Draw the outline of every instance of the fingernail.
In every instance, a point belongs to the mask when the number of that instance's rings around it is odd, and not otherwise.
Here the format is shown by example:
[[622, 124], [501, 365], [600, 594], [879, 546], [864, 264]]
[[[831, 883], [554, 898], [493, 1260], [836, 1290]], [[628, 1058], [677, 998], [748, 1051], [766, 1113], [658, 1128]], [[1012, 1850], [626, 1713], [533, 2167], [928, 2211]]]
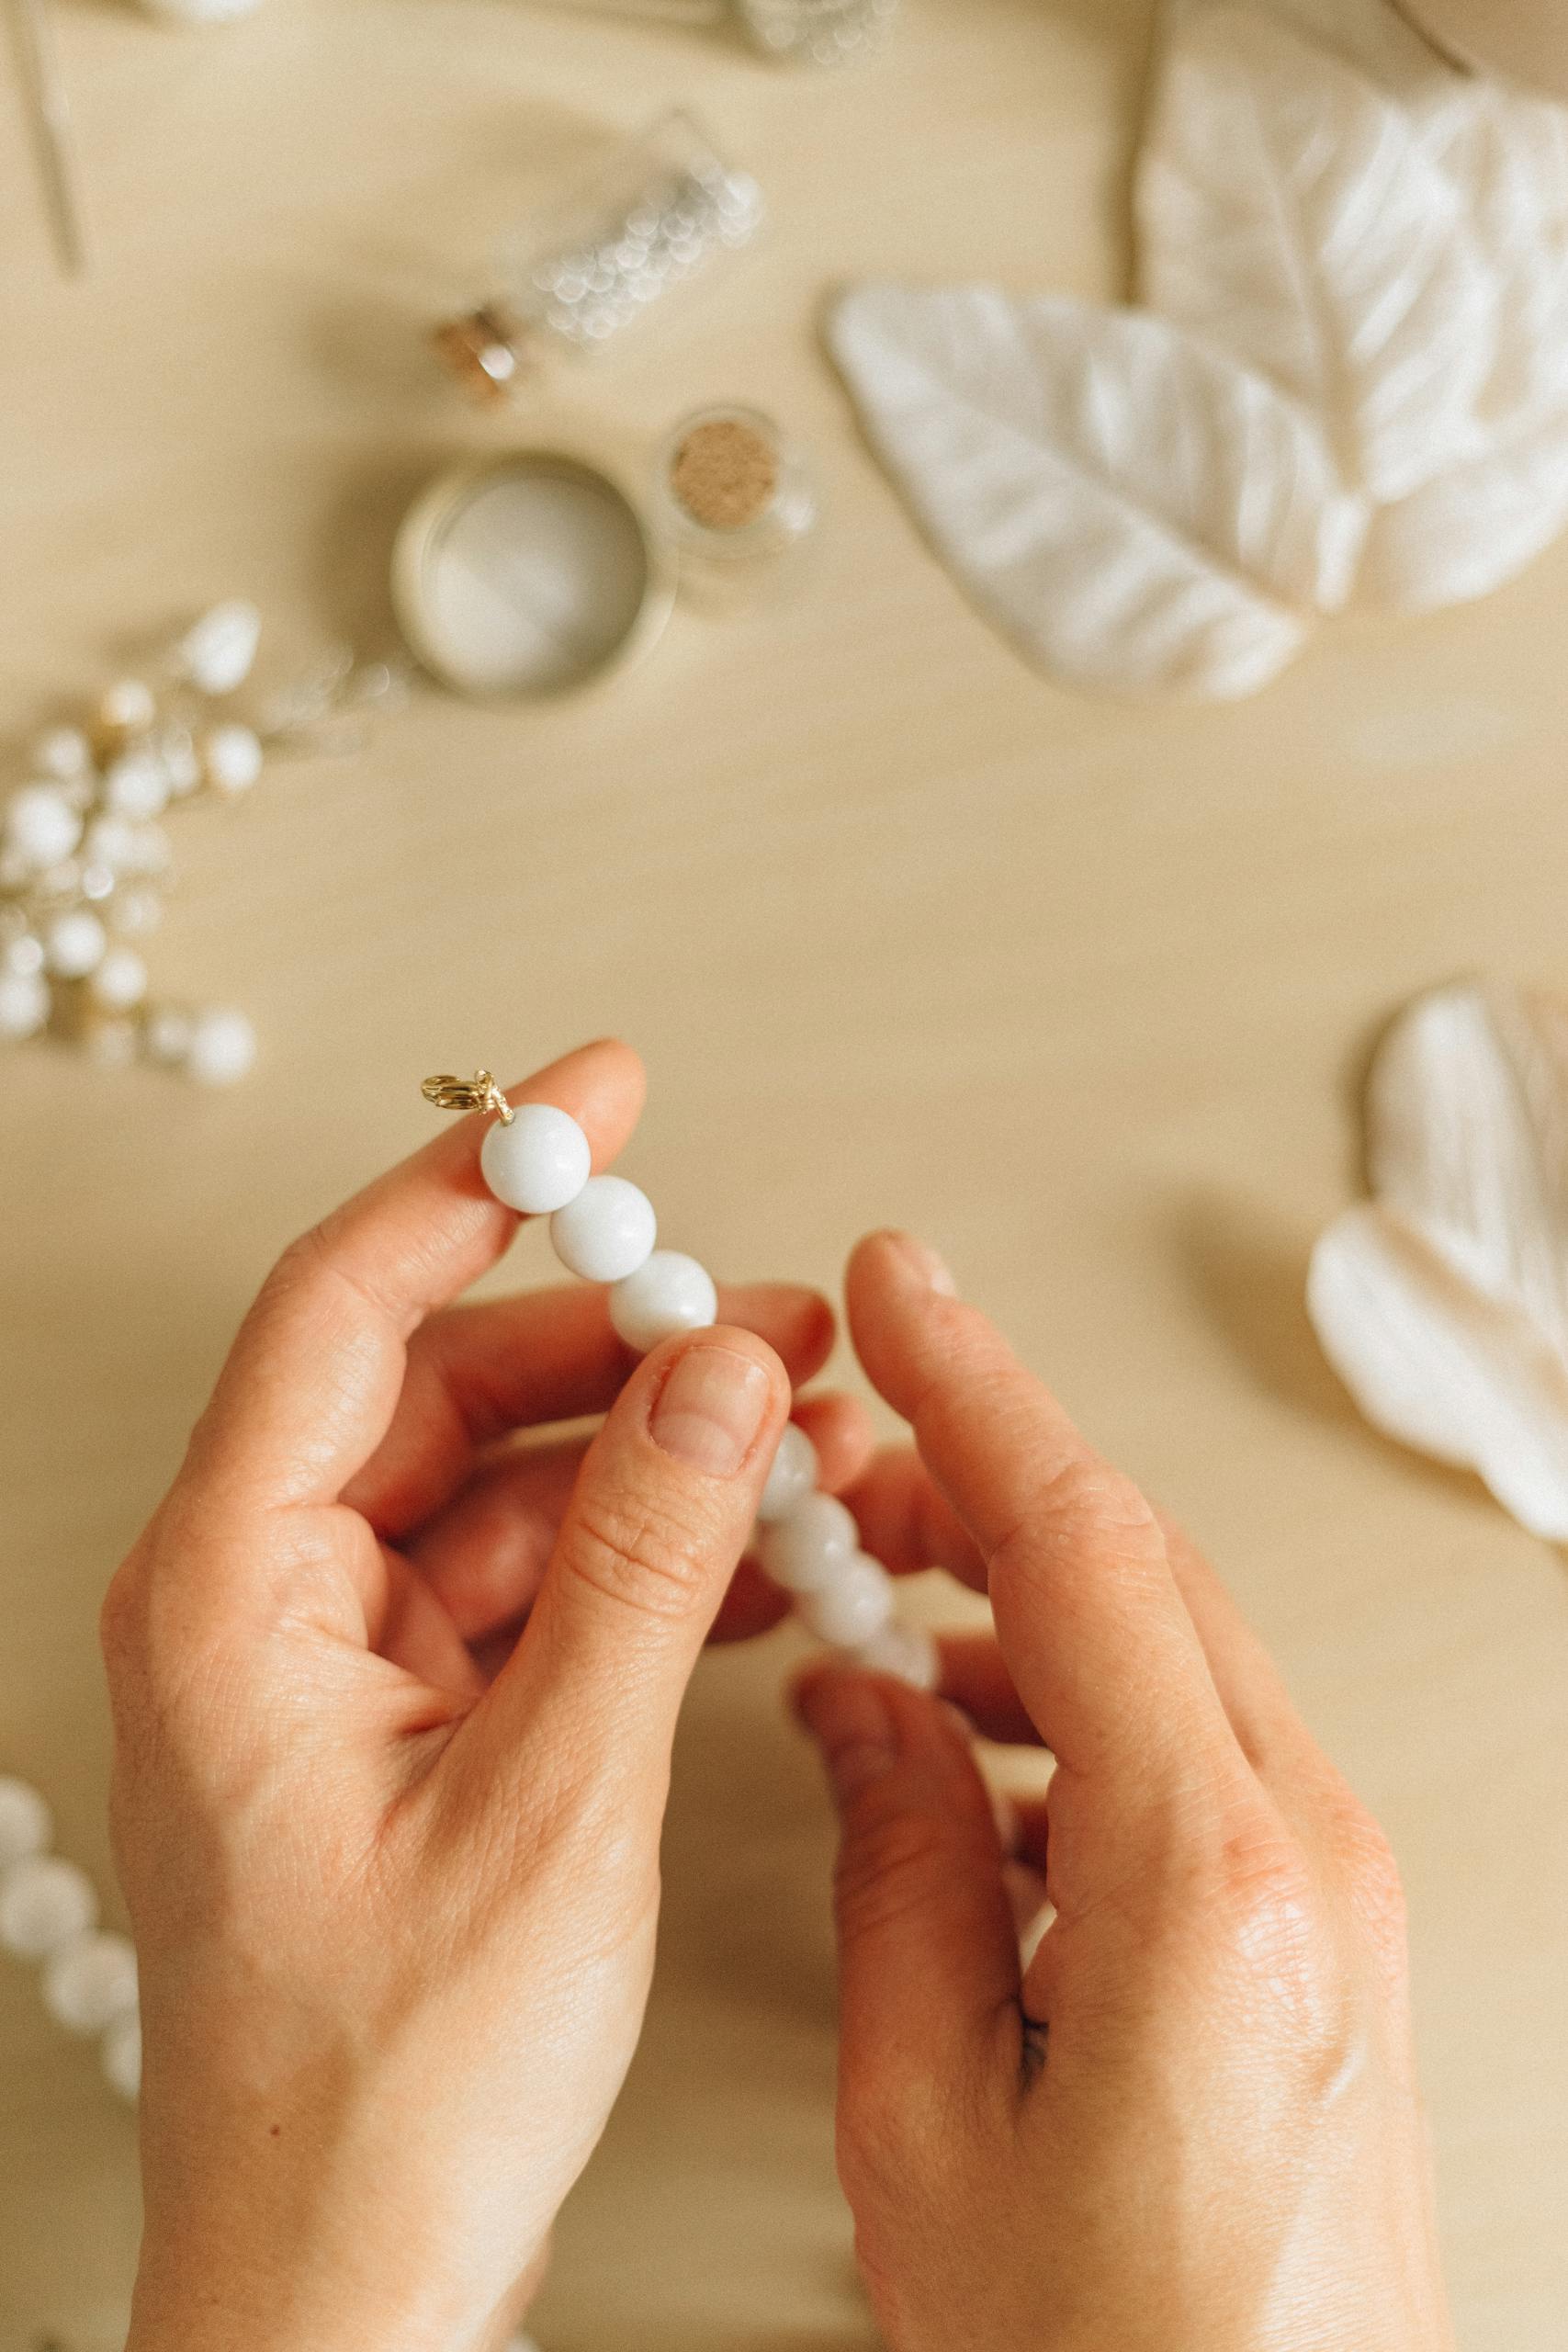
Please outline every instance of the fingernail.
[[896, 1721], [885, 1695], [874, 1681], [835, 1684], [830, 1707], [819, 1719], [810, 1685], [802, 1694], [801, 1715], [822, 1750], [824, 1763], [835, 1799], [843, 1805], [868, 1784], [892, 1770], [900, 1752]]
[[757, 1438], [768, 1408], [771, 1384], [761, 1364], [730, 1348], [698, 1344], [680, 1356], [655, 1399], [649, 1424], [651, 1436], [664, 1451], [714, 1477], [731, 1477], [739, 1471]]
[[953, 1298], [958, 1296], [958, 1287], [945, 1261], [930, 1245], [910, 1234], [902, 1233], [891, 1237], [908, 1270], [926, 1287], [943, 1296]]

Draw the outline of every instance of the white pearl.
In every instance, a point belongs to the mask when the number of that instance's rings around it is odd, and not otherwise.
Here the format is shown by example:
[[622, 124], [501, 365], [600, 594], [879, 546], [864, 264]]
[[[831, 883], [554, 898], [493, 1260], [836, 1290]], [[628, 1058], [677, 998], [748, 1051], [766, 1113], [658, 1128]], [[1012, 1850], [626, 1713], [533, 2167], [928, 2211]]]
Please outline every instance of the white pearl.
[[143, 887], [117, 892], [109, 910], [109, 919], [117, 934], [124, 936], [144, 936], [156, 929], [162, 919], [163, 906], [156, 889]]
[[82, 1934], [52, 1953], [42, 1973], [41, 1990], [46, 2008], [65, 2030], [81, 2034], [98, 2034], [117, 2018], [137, 2008], [138, 1973], [135, 1949], [124, 1935], [107, 1931]]
[[83, 829], [80, 817], [62, 793], [51, 785], [39, 784], [22, 787], [11, 796], [5, 808], [5, 828], [7, 843], [38, 868], [49, 867], [68, 857], [77, 845]]
[[784, 1589], [799, 1594], [819, 1589], [845, 1571], [858, 1551], [859, 1531], [852, 1514], [844, 1504], [828, 1494], [809, 1493], [786, 1518], [761, 1529], [758, 1541], [759, 1558], [767, 1576]]
[[141, 2079], [142, 2039], [140, 2015], [134, 2011], [114, 2020], [104, 2033], [99, 2051], [105, 2076], [117, 2093], [129, 2103], [134, 2104], [139, 2098]]
[[934, 1639], [925, 1629], [895, 1619], [868, 1642], [856, 1645], [852, 1652], [854, 1663], [866, 1670], [889, 1676], [920, 1691], [935, 1691], [940, 1679], [940, 1657]]
[[141, 1002], [146, 992], [148, 975], [143, 959], [132, 949], [122, 945], [110, 948], [91, 977], [90, 987], [95, 1000], [108, 1009], [124, 1012]]
[[757, 1507], [757, 1521], [765, 1525], [786, 1519], [815, 1489], [818, 1474], [818, 1456], [809, 1438], [794, 1422], [785, 1426]]
[[62, 979], [85, 978], [102, 959], [107, 944], [107, 934], [98, 917], [84, 908], [60, 913], [50, 924], [43, 938], [49, 969]]
[[254, 1031], [246, 1015], [235, 1010], [217, 1007], [203, 1011], [195, 1017], [185, 1058], [187, 1073], [200, 1084], [223, 1087], [243, 1080], [254, 1067], [257, 1050]]
[[103, 789], [105, 805], [116, 816], [139, 823], [159, 816], [167, 806], [171, 792], [167, 772], [161, 759], [150, 751], [139, 750], [126, 752], [112, 762], [105, 772]]
[[614, 1329], [627, 1345], [644, 1354], [674, 1332], [709, 1327], [716, 1321], [718, 1304], [716, 1287], [705, 1268], [688, 1254], [667, 1250], [655, 1250], [637, 1270], [614, 1284], [609, 1295], [609, 1314]]
[[176, 658], [185, 676], [205, 695], [219, 695], [231, 692], [244, 681], [254, 662], [261, 628], [261, 616], [254, 604], [234, 598], [218, 604], [202, 616], [185, 635], [176, 650]]
[[510, 1123], [497, 1119], [486, 1131], [480, 1149], [481, 1171], [490, 1189], [503, 1204], [524, 1214], [548, 1215], [578, 1198], [592, 1173], [592, 1148], [582, 1128], [569, 1114], [553, 1105], [536, 1103], [517, 1107]]
[[263, 745], [253, 729], [236, 723], [214, 729], [202, 739], [200, 752], [209, 781], [220, 791], [235, 797], [249, 789], [260, 776], [264, 763]]
[[41, 1794], [29, 1784], [13, 1776], [0, 1776], [0, 1869], [46, 1849], [51, 1841], [53, 1826], [50, 1808]]
[[98, 704], [98, 716], [104, 726], [120, 732], [136, 733], [150, 728], [156, 715], [156, 703], [151, 688], [142, 681], [132, 678], [117, 682], [105, 692]]
[[97, 1914], [97, 1898], [90, 1879], [78, 1866], [58, 1856], [36, 1854], [17, 1860], [0, 1874], [0, 1945], [21, 1957], [40, 1959], [94, 1927]]
[[0, 974], [0, 1038], [9, 1042], [20, 1042], [38, 1034], [48, 1020], [51, 1000], [48, 985], [37, 972], [7, 971]]
[[860, 1649], [888, 1626], [894, 1612], [893, 1583], [879, 1562], [861, 1552], [839, 1567], [829, 1583], [796, 1595], [796, 1609], [803, 1621], [818, 1638], [839, 1648]]
[[62, 726], [47, 730], [38, 738], [33, 747], [32, 760], [39, 772], [62, 782], [74, 782], [87, 775], [92, 765], [91, 747], [86, 734], [78, 727]]
[[637, 1271], [652, 1254], [658, 1227], [652, 1204], [639, 1188], [624, 1178], [609, 1175], [591, 1178], [577, 1197], [551, 1217], [551, 1242], [563, 1265], [585, 1280], [615, 1283]]

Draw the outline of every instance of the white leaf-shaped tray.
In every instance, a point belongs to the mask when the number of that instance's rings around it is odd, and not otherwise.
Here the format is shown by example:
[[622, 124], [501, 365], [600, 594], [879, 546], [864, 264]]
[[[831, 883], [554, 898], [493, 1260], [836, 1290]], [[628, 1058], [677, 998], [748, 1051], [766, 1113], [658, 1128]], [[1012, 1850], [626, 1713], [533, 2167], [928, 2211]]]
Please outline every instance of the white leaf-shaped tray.
[[1495, 985], [1462, 983], [1424, 996], [1396, 1022], [1378, 1050], [1367, 1093], [1368, 1163], [1373, 1200], [1347, 1212], [1319, 1238], [1309, 1276], [1308, 1306], [1324, 1349], [1370, 1419], [1403, 1442], [1479, 1474], [1501, 1504], [1536, 1534], [1568, 1543], [1568, 1005]]
[[1366, 524], [1364, 506], [1343, 492], [1314, 421], [1258, 374], [1155, 317], [1058, 300], [1018, 300], [987, 286], [928, 290], [874, 285], [845, 295], [829, 321], [829, 341], [874, 447], [932, 543], [977, 603], [1032, 662], [1074, 683], [1122, 694], [1242, 695], [1265, 684], [1298, 649], [1312, 608], [1333, 609], [1345, 600]]

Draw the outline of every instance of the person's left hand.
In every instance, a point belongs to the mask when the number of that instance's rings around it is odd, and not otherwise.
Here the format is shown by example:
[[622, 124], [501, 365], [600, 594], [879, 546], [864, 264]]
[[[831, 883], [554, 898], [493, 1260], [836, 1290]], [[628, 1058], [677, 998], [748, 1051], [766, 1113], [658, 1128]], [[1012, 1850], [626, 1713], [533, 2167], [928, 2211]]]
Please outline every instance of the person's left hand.
[[[518, 1222], [483, 1186], [475, 1119], [445, 1133], [285, 1253], [248, 1317], [172, 1491], [112, 1584], [103, 1622], [116, 1723], [114, 1825], [142, 1970], [145, 2235], [130, 2351], [467, 2350], [507, 2324], [537, 2270], [552, 2219], [598, 2137], [635, 2048], [650, 1977], [671, 1740], [687, 1679], [728, 1589], [791, 1397], [831, 1346], [832, 1316], [815, 1294], [778, 1285], [723, 1295], [721, 1328], [671, 1339], [637, 1366], [612, 1333], [602, 1290], [570, 1287], [454, 1309], [446, 1303], [500, 1255]], [[516, 1091], [571, 1112], [603, 1167], [626, 1139], [641, 1105], [641, 1069], [624, 1046], [576, 1053]], [[870, 1453], [864, 1408], [831, 1396], [800, 1408], [832, 1486], [849, 1482]], [[755, 1631], [784, 1607], [752, 1573], [727, 1604], [731, 1631]], [[594, 1439], [517, 1449], [513, 1430], [603, 1413]]]

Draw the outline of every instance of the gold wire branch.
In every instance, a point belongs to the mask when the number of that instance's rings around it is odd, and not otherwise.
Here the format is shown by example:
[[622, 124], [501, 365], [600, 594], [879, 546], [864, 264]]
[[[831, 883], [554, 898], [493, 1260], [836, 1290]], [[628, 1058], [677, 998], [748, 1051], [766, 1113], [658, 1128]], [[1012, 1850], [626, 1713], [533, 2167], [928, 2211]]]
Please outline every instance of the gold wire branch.
[[488, 1110], [496, 1114], [503, 1125], [511, 1123], [516, 1114], [489, 1070], [479, 1069], [470, 1080], [445, 1073], [425, 1079], [421, 1088], [424, 1099], [444, 1111]]

